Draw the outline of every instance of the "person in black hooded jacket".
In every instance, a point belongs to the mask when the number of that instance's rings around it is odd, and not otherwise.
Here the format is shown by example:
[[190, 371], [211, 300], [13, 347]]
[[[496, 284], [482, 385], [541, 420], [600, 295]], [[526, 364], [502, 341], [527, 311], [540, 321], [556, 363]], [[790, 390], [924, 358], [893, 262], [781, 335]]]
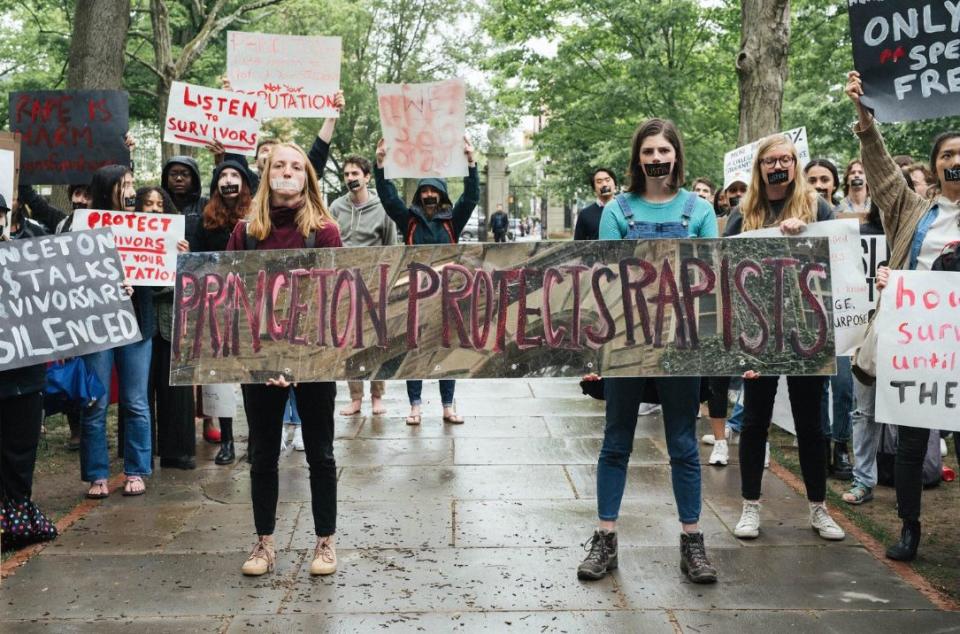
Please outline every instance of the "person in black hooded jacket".
[[[464, 192], [455, 204], [450, 200], [445, 179], [427, 178], [420, 180], [411, 206], [407, 206], [398, 193], [394, 184], [385, 178], [384, 163], [387, 151], [385, 140], [380, 138], [376, 152], [375, 180], [377, 193], [387, 214], [397, 226], [398, 234], [404, 236], [404, 243], [409, 245], [432, 244], [455, 244], [479, 201], [479, 177], [471, 143], [465, 137], [464, 148], [468, 166], [468, 175], [464, 180]], [[444, 379], [439, 381], [444, 423], [461, 424], [465, 421], [454, 409], [455, 380]], [[406, 419], [407, 425], [419, 425], [421, 421], [421, 406], [422, 380], [407, 380], [407, 389], [411, 410]]]
[[185, 216], [185, 235], [188, 241], [194, 233], [199, 225], [203, 210], [207, 203], [208, 199], [202, 195], [202, 185], [198, 165], [192, 157], [186, 156], [174, 156], [165, 163], [162, 171], [161, 185], [173, 201], [180, 213]]

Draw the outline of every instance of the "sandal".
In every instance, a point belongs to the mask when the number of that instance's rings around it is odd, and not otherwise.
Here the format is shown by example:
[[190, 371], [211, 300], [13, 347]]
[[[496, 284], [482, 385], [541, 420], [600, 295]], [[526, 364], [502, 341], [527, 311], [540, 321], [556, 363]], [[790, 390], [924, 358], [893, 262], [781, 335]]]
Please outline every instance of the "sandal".
[[443, 422], [451, 424], [464, 424], [464, 418], [455, 413], [451, 414], [451, 415], [443, 417]]
[[874, 496], [871, 488], [860, 482], [855, 482], [851, 488], [846, 492], [842, 496], [843, 501], [852, 505], [859, 505], [873, 500]]
[[408, 415], [406, 418], [406, 424], [411, 426], [416, 425], [421, 425], [421, 414], [416, 415]]
[[138, 476], [128, 476], [124, 484], [123, 496], [135, 496], [144, 495], [146, 488], [142, 478]]
[[92, 482], [90, 488], [86, 494], [86, 498], [91, 499], [106, 499], [109, 495], [109, 490], [107, 480], [102, 479]]

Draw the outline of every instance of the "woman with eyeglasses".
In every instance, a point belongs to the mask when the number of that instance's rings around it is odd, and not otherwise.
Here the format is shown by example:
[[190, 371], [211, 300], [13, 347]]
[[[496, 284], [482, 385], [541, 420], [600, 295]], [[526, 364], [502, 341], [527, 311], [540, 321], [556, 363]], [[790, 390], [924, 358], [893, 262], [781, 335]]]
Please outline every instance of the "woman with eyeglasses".
[[[828, 203], [820, 197], [805, 179], [798, 177], [798, 156], [794, 144], [780, 134], [761, 140], [753, 164], [751, 181], [739, 211], [732, 214], [725, 235], [736, 235], [742, 232], [776, 226], [787, 236], [801, 234], [809, 223], [833, 219], [833, 213]], [[809, 517], [812, 528], [825, 540], [842, 540], [846, 535], [832, 518], [825, 505], [826, 486], [825, 439], [821, 424], [821, 402], [826, 376], [787, 376], [787, 383], [798, 443], [800, 464], [809, 504]], [[768, 431], [780, 376], [747, 371], [744, 376], [744, 419], [739, 446], [742, 498], [742, 515], [734, 530], [735, 536], [746, 539], [758, 538], [760, 528], [761, 488]]]

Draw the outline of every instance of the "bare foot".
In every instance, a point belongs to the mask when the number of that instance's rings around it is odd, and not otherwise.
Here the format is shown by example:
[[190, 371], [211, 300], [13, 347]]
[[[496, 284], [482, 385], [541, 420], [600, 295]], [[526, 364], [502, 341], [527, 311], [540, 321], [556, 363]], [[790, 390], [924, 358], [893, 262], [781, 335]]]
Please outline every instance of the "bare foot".
[[361, 406], [362, 402], [359, 400], [352, 400], [349, 405], [344, 408], [340, 411], [340, 414], [346, 416], [351, 416], [359, 414], [361, 411]]
[[386, 414], [387, 411], [383, 404], [382, 398], [377, 397], [372, 397], [372, 415], [381, 415]]

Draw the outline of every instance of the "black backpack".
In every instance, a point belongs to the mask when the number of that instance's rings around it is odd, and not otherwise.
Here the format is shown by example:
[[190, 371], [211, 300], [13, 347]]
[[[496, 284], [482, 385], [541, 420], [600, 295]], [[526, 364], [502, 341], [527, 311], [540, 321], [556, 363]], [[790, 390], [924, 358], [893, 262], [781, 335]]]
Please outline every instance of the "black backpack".
[[932, 266], [932, 270], [937, 271], [943, 271], [960, 272], [960, 240], [946, 245], [941, 253], [934, 262]]

